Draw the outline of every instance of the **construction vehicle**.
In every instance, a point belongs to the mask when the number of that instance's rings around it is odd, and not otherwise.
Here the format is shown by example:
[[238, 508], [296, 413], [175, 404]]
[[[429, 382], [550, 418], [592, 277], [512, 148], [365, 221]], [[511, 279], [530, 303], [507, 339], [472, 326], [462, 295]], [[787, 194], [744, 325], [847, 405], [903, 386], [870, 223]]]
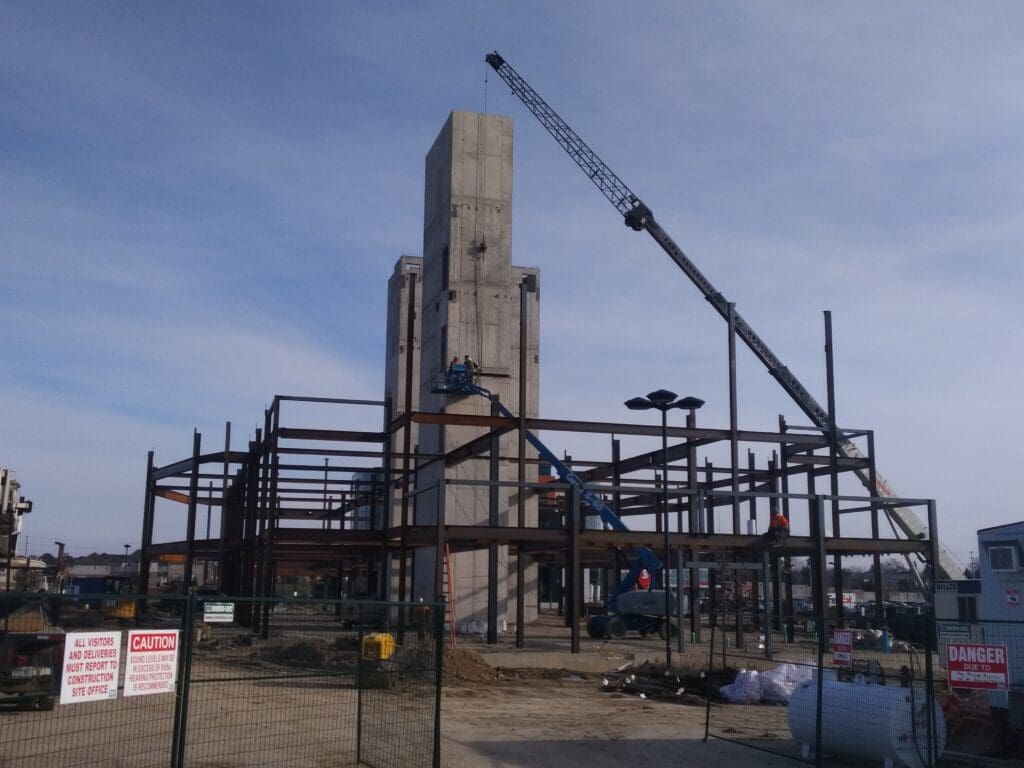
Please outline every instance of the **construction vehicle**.
[[[745, 343], [816, 427], [829, 437], [834, 436], [836, 451], [844, 457], [860, 460], [866, 459], [858, 447], [837, 428], [831, 416], [735, 310], [734, 306], [711, 283], [656, 221], [652, 212], [598, 156], [586, 143], [496, 51], [484, 57], [486, 61], [624, 218], [625, 224], [635, 231], [646, 230], [696, 286], [705, 298], [724, 319], [733, 323], [736, 335]], [[882, 507], [891, 523], [910, 539], [925, 538], [927, 527], [911, 509], [887, 503]], [[964, 578], [963, 569], [946, 549], [939, 543], [937, 561], [934, 565], [935, 579], [956, 580]], [[855, 472], [873, 496], [897, 498], [895, 493], [876, 472], [873, 477], [863, 461]], [[913, 569], [920, 583], [920, 573]]]
[[31, 596], [27, 595], [30, 577], [41, 570], [32, 568], [32, 561], [14, 556], [24, 517], [32, 508], [32, 503], [19, 494], [20, 486], [10, 470], [0, 468], [0, 555], [6, 568], [4, 580], [0, 585], [0, 702], [12, 703], [21, 708], [52, 709], [59, 690], [65, 636], [63, 631], [51, 623], [45, 587]]
[[[667, 570], [662, 570], [662, 562], [648, 546], [635, 547], [636, 558], [625, 577], [609, 592], [603, 613], [590, 617], [587, 627], [588, 634], [593, 637], [623, 637], [627, 631], [636, 631], [644, 635], [657, 633], [664, 637], [666, 632], [674, 633], [676, 629], [665, 616], [665, 603], [664, 592], [660, 590], [635, 592], [641, 572], [645, 569], [651, 574], [661, 573], [663, 580], [667, 578]], [[543, 443], [531, 431], [525, 431], [525, 438], [552, 467], [561, 481], [573, 487], [579, 494], [581, 502], [589, 506], [609, 529], [619, 531], [629, 530], [616, 513]], [[454, 363], [449, 367], [447, 378], [432, 385], [432, 392], [452, 396], [472, 394], [487, 398], [502, 415], [510, 419], [516, 417], [491, 392], [475, 383], [473, 374], [464, 363]]]
[[113, 619], [121, 623], [125, 623], [137, 617], [137, 600], [133, 597], [134, 589], [134, 580], [127, 576], [106, 576], [103, 580], [103, 593], [104, 597], [101, 608], [101, 613], [104, 619]]

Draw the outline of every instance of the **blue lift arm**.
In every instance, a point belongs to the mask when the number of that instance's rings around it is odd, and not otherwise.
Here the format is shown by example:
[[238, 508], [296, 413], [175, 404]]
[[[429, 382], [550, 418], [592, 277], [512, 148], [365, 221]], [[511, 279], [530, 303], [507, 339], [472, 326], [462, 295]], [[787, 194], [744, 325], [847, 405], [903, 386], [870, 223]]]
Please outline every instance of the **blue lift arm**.
[[[618, 515], [595, 493], [533, 433], [527, 430], [524, 437], [538, 452], [541, 457], [550, 463], [561, 481], [577, 489], [582, 501], [593, 509], [610, 529], [617, 531], [630, 531]], [[474, 394], [485, 397], [493, 403], [501, 414], [507, 418], [517, 418], [489, 390], [474, 383], [464, 364], [451, 365], [447, 381], [432, 388], [434, 392], [446, 394]], [[648, 546], [635, 547], [636, 558], [627, 575], [610, 594], [608, 602], [612, 606], [618, 596], [631, 590], [637, 582], [641, 570], [645, 568], [653, 575], [659, 573], [663, 566], [662, 562]]]

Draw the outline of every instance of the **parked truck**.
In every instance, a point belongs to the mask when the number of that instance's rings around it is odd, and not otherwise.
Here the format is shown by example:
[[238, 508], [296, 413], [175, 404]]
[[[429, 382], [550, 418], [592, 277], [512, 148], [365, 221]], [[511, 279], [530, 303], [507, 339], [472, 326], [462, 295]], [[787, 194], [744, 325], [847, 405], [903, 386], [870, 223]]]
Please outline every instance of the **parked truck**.
[[41, 595], [39, 599], [0, 600], [0, 703], [14, 704], [17, 708], [51, 710], [59, 694], [65, 637], [65, 632], [51, 622], [46, 597]]
[[0, 560], [5, 574], [0, 584], [0, 703], [14, 704], [17, 708], [51, 710], [59, 694], [65, 637], [64, 632], [56, 625], [51, 614], [50, 597], [45, 591], [27, 591], [30, 581], [27, 577], [33, 572], [33, 562], [26, 558], [16, 557], [17, 538], [22, 528], [23, 516], [31, 511], [32, 504], [20, 495], [20, 485], [10, 470], [0, 468]]

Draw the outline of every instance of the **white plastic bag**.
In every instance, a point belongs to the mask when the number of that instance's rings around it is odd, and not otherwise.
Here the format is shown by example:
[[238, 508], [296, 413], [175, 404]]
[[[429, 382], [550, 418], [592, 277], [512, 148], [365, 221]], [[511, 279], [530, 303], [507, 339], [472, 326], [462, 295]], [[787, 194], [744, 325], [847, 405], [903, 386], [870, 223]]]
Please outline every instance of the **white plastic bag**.
[[740, 670], [734, 682], [721, 688], [720, 692], [730, 703], [755, 704], [761, 701], [763, 693], [759, 674], [755, 671]]
[[813, 678], [813, 669], [808, 666], [798, 666], [789, 663], [785, 663], [773, 669], [760, 674], [760, 680], [763, 701], [771, 703], [788, 703], [793, 691], [802, 683]]

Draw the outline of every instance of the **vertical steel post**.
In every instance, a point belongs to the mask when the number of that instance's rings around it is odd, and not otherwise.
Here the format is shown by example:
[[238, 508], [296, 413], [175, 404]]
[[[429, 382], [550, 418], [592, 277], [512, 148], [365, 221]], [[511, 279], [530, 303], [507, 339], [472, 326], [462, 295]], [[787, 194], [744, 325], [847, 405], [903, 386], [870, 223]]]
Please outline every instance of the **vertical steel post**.
[[[736, 535], [742, 534], [740, 519], [739, 483], [738, 421], [736, 347], [736, 317], [735, 306], [731, 301], [728, 305], [728, 349], [729, 371], [730, 444], [732, 507], [732, 532]], [[742, 612], [742, 602], [737, 593], [735, 609], [735, 647], [740, 650], [745, 646]]]
[[[225, 438], [224, 457], [222, 469], [222, 489], [219, 528], [218, 563], [217, 584], [220, 591], [224, 591], [224, 575], [227, 568], [227, 561], [226, 544], [228, 524], [228, 508], [227, 501], [229, 493], [230, 476], [231, 430], [231, 421], [226, 421], [225, 426]], [[233, 562], [237, 563], [238, 557], [236, 551], [232, 558]]]
[[[614, 512], [621, 517], [621, 507], [622, 495], [620, 490], [622, 479], [620, 462], [621, 458], [621, 449], [620, 440], [613, 438], [611, 442], [612, 476], [613, 485], [616, 489], [613, 493]], [[616, 550], [613, 554], [614, 578], [614, 584], [616, 588], [622, 583], [622, 571]], [[611, 592], [607, 589], [604, 597], [606, 601]]]
[[[788, 447], [784, 437], [787, 430], [787, 423], [781, 413], [778, 417], [779, 432], [782, 437], [779, 444], [780, 489], [782, 494], [781, 505], [783, 516], [790, 522], [792, 531], [792, 521], [789, 492]], [[795, 642], [795, 620], [793, 604], [792, 558], [788, 553], [783, 556], [781, 566], [785, 572], [785, 623], [786, 642], [791, 643]]]
[[[151, 556], [150, 551], [152, 544], [154, 505], [155, 498], [152, 477], [154, 462], [154, 453], [151, 449], [147, 455], [147, 467], [145, 485], [142, 538], [140, 552], [139, 593], [143, 595], [147, 594], [149, 590], [149, 579], [151, 563]], [[60, 575], [60, 566], [64, 563], [60, 562], [58, 566], [58, 578]]]
[[[487, 643], [493, 645], [498, 643], [498, 544], [493, 540], [488, 543], [487, 629]], [[500, 492], [500, 438], [492, 431], [489, 447], [488, 524], [491, 535], [495, 533], [500, 523], [499, 514]], [[490, 403], [490, 416], [500, 416], [496, 395]]]
[[[869, 464], [868, 468], [871, 499], [871, 529], [872, 539], [878, 540], [880, 534], [879, 516], [880, 512], [877, 500], [878, 495], [874, 442], [874, 431], [869, 431], [867, 435], [867, 442], [869, 458]], [[874, 553], [872, 562], [873, 580], [873, 589], [875, 596], [875, 618], [876, 628], [882, 627], [885, 623], [885, 614], [883, 598], [883, 583], [880, 553]]]
[[927, 611], [925, 661], [927, 725], [928, 748], [927, 746], [928, 768], [932, 768], [938, 757], [937, 729], [933, 653], [938, 651], [935, 630], [935, 576], [940, 550], [939, 540], [937, 534], [937, 519], [936, 504], [934, 500], [929, 500], [927, 503], [929, 550], [927, 593], [929, 603]]
[[772, 642], [772, 607], [768, 587], [770, 576], [770, 557], [768, 549], [764, 549], [762, 554], [763, 560], [763, 581], [764, 585], [763, 604], [763, 618], [764, 644], [765, 658], [771, 660], [773, 655]]
[[207, 551], [203, 559], [203, 567], [202, 571], [203, 577], [203, 586], [205, 587], [207, 583], [209, 575], [209, 547], [211, 528], [212, 502], [213, 483], [211, 479], [208, 484], [208, 494], [206, 508], [206, 527], [205, 536]]
[[669, 505], [668, 476], [667, 416], [667, 409], [661, 408], [662, 424], [662, 502], [664, 559], [662, 576], [663, 582], [665, 618], [665, 639], [666, 669], [671, 669], [672, 663], [672, 654], [671, 631], [672, 627], [671, 602], [669, 583], [669, 574], [671, 563], [671, 555], [669, 531], [670, 522]]
[[739, 460], [738, 451], [738, 420], [736, 350], [736, 328], [735, 305], [729, 302], [728, 307], [728, 352], [729, 386], [730, 434], [731, 488], [733, 494], [732, 499], [732, 533], [738, 535], [742, 533], [740, 522], [739, 485], [738, 464]]
[[[832, 521], [832, 535], [837, 538], [841, 536], [841, 529], [838, 478], [838, 435], [836, 413], [833, 343], [831, 311], [824, 311], [825, 329], [826, 374], [829, 422], [829, 466]], [[833, 557], [833, 580], [836, 599], [837, 627], [844, 627], [844, 603], [842, 565], [842, 556], [836, 552]]]
[[580, 495], [576, 486], [571, 486], [567, 493], [568, 509], [567, 519], [569, 531], [570, 554], [567, 572], [569, 583], [568, 599], [569, 605], [566, 606], [566, 617], [569, 622], [571, 645], [571, 653], [576, 654], [580, 653], [580, 601], [582, 590], [580, 582], [580, 550], [579, 545], [580, 521]]
[[192, 660], [194, 644], [196, 598], [194, 593], [189, 593], [184, 602], [183, 630], [180, 638], [181, 650], [178, 665], [178, 679], [172, 735], [171, 764], [173, 768], [183, 768], [185, 760], [186, 741], [188, 726]]
[[[393, 435], [391, 429], [395, 407], [390, 394], [385, 400], [384, 410], [383, 473], [383, 485], [379, 516], [380, 534], [380, 549], [378, 569], [378, 593], [381, 600], [391, 599], [391, 589], [388, 562], [390, 520], [394, 506], [394, 472]], [[404, 628], [407, 617], [403, 616], [399, 626]], [[371, 526], [375, 524], [371, 520]]]
[[184, 573], [182, 591], [185, 595], [189, 594], [193, 574], [195, 539], [196, 514], [199, 474], [199, 463], [201, 452], [201, 435], [198, 431], [194, 430], [193, 448], [188, 508], [187, 527], [186, 559]]
[[[717, 630], [717, 619], [718, 615], [717, 604], [717, 570], [713, 567], [708, 569], [710, 612], [710, 635], [709, 650], [708, 673], [709, 683], [713, 684], [711, 680], [714, 667], [715, 641]], [[704, 743], [708, 740], [709, 736], [711, 705], [711, 696], [705, 695], [705, 724]]]
[[[536, 282], [525, 278], [520, 282], [519, 373], [517, 455], [517, 478], [519, 485], [517, 491], [517, 527], [521, 530], [525, 528], [526, 504], [526, 436], [527, 390], [528, 320], [529, 308], [527, 299], [531, 283], [535, 288]], [[520, 543], [517, 549], [516, 564], [516, 633], [515, 646], [522, 649], [525, 644], [525, 582], [526, 556]]]
[[824, 680], [824, 657], [827, 644], [827, 604], [826, 585], [827, 575], [825, 537], [825, 514], [824, 501], [820, 495], [814, 495], [812, 502], [812, 518], [814, 522], [813, 535], [815, 539], [815, 554], [814, 559], [815, 581], [819, 586], [814, 592], [814, 611], [818, 618], [817, 659], [815, 747], [815, 767], [820, 768], [822, 761]]
[[[701, 518], [702, 514], [701, 496], [697, 491], [696, 449], [693, 436], [687, 435], [687, 482], [689, 511], [688, 530], [691, 536], [700, 533], [703, 529]], [[689, 592], [691, 640], [696, 643], [701, 641], [700, 597], [699, 568], [691, 568], [689, 573], [690, 579]], [[686, 418], [686, 427], [691, 430], [696, 428], [695, 409], [689, 409]], [[691, 561], [696, 562], [698, 557], [698, 547], [692, 546], [689, 551]]]

